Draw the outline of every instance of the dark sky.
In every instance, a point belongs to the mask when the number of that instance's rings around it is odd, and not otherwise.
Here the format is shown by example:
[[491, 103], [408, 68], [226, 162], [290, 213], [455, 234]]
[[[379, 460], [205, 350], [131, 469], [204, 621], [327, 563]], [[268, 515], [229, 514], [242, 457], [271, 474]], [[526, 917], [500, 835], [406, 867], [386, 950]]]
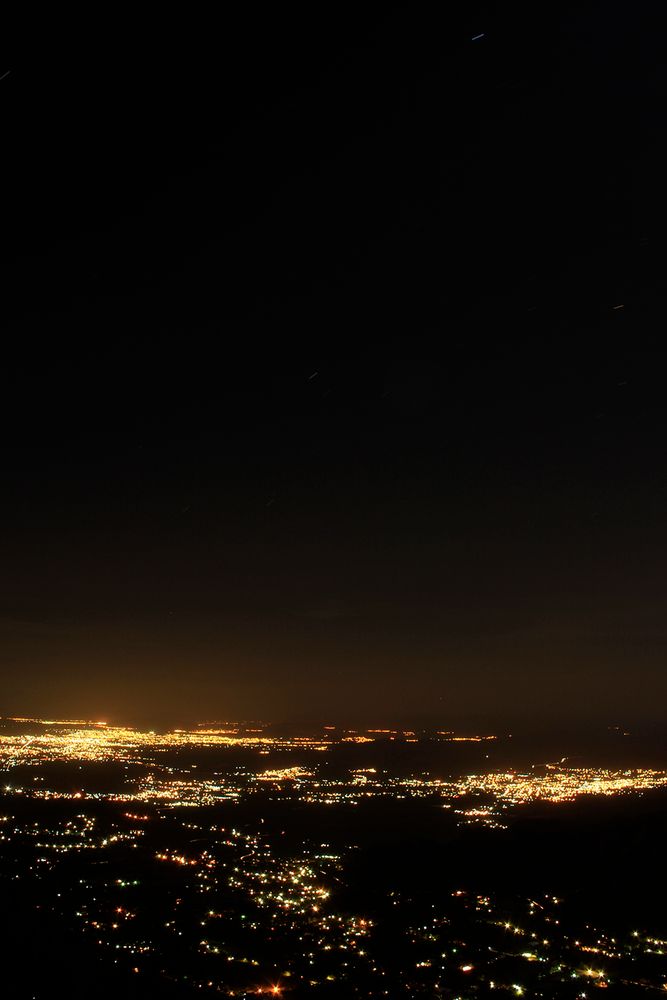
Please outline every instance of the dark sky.
[[518, 4], [390, 5], [265, 12], [144, 24], [87, 20], [39, 42], [28, 33], [4, 43], [0, 76], [3, 145], [0, 553], [0, 712], [122, 718], [272, 718], [512, 720], [572, 717], [599, 722], [656, 718], [667, 694], [667, 401], [665, 393], [665, 216], [667, 59], [654, 5], [616, 3]]

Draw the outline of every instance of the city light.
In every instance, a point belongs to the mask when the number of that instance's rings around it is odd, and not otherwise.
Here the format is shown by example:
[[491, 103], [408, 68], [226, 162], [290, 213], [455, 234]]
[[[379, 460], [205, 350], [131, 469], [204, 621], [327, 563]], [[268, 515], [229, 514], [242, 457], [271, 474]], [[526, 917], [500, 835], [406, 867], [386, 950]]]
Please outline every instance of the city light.
[[[0, 764], [12, 778], [4, 786], [0, 832], [5, 854], [13, 843], [31, 863], [14, 874], [45, 886], [54, 877], [53, 909], [75, 924], [87, 940], [138, 975], [142, 968], [132, 962], [157, 956], [166, 968], [175, 943], [192, 948], [192, 979], [197, 990], [216, 991], [230, 977], [236, 985], [248, 975], [247, 989], [230, 985], [226, 995], [281, 995], [299, 984], [308, 989], [329, 981], [348, 994], [354, 981], [367, 983], [366, 996], [384, 998], [389, 974], [380, 948], [379, 920], [366, 911], [361, 898], [358, 911], [338, 905], [348, 866], [358, 849], [352, 840], [294, 837], [294, 828], [272, 822], [273, 810], [297, 810], [303, 830], [322, 807], [348, 817], [364, 809], [410, 805], [447, 806], [444, 821], [463, 831], [470, 825], [505, 830], [527, 805], [570, 803], [583, 798], [636, 797], [667, 786], [667, 772], [654, 768], [616, 768], [560, 764], [522, 770], [506, 768], [451, 774], [392, 768], [367, 755], [375, 740], [431, 740], [433, 735], [406, 730], [349, 731], [343, 728], [295, 736], [274, 734], [267, 727], [226, 724], [153, 733], [105, 723], [0, 720]], [[549, 995], [549, 983], [586, 979], [595, 987], [634, 981], [625, 970], [628, 962], [667, 960], [667, 939], [637, 928], [622, 937], [592, 923], [569, 930], [562, 897], [549, 894], [527, 898], [455, 886], [424, 909], [404, 891], [391, 890], [385, 904], [405, 920], [402, 992], [417, 997], [457, 974], [473, 985], [519, 996]], [[263, 943], [275, 937], [292, 944], [273, 964], [263, 955]], [[332, 769], [327, 751], [344, 744], [358, 757]], [[63, 896], [58, 873], [65, 858], [80, 876]], [[664, 992], [667, 968], [658, 965], [645, 982]], [[524, 971], [520, 984], [508, 976], [518, 963]], [[156, 925], [145, 922], [147, 908], [161, 915]], [[461, 737], [473, 746], [487, 737]], [[110, 785], [100, 788], [100, 773]]]

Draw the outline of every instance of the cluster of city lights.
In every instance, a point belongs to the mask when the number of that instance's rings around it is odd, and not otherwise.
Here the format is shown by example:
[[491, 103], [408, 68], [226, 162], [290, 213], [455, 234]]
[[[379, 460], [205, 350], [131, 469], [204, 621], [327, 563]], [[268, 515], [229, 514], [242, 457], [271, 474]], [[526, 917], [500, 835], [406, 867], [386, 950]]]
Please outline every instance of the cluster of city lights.
[[[526, 804], [571, 802], [583, 796], [639, 795], [667, 785], [667, 771], [646, 768], [618, 770], [560, 764], [453, 775], [425, 773], [400, 774], [362, 760], [350, 767], [349, 748], [382, 738], [420, 739], [413, 731], [327, 729], [325, 737], [274, 737], [258, 726], [213, 726], [169, 733], [146, 732], [96, 723], [11, 720], [0, 726], [0, 763], [5, 770], [0, 821], [4, 878], [33, 880], [50, 911], [75, 924], [90, 943], [136, 975], [158, 969], [196, 989], [238, 997], [286, 995], [295, 988], [335, 990], [330, 995], [377, 997], [434, 995], [465, 996], [488, 989], [515, 996], [549, 996], [554, 984], [571, 983], [584, 998], [587, 987], [631, 986], [638, 991], [667, 990], [667, 940], [654, 929], [626, 933], [566, 918], [563, 900], [548, 894], [532, 898], [472, 893], [464, 887], [426, 904], [420, 894], [390, 889], [372, 908], [363, 897], [341, 905], [347, 868], [357, 849], [352, 841], [306, 835], [308, 815], [356, 817], [363, 804], [426, 801], [444, 822], [502, 827]], [[377, 907], [400, 917], [408, 947], [388, 961]], [[307, 818], [297, 838], [263, 819], [284, 810]], [[322, 749], [347, 744], [345, 766], [321, 757]], [[492, 739], [441, 732], [442, 740], [480, 742]], [[231, 747], [248, 751], [225, 764], [224, 755]]]

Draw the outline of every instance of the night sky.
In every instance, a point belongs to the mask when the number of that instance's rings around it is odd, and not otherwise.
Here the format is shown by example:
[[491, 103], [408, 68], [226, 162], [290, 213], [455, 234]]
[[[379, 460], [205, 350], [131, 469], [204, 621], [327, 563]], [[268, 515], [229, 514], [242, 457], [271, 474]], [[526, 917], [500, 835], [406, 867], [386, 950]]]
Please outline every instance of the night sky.
[[667, 398], [665, 394], [665, 179], [667, 175], [667, 58], [656, 5], [614, 2], [523, 4], [506, 2], [278, 10], [145, 24], [99, 21], [59, 26], [58, 38], [5, 38], [0, 75], [3, 144], [0, 552], [0, 713], [119, 720], [259, 719], [379, 722], [401, 718], [457, 724], [571, 718], [597, 724], [657, 719], [667, 694]]

